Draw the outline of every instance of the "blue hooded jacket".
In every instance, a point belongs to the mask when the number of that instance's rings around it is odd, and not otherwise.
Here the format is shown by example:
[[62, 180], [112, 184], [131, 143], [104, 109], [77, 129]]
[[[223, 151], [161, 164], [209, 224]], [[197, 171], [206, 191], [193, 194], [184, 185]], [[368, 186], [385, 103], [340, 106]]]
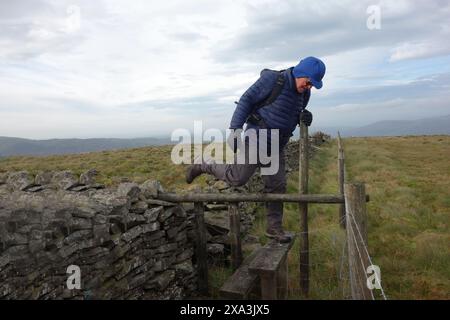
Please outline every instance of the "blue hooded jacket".
[[[293, 67], [284, 71], [285, 82], [280, 94], [274, 102], [259, 109], [256, 113], [260, 115], [269, 129], [279, 129], [282, 140], [281, 145], [283, 146], [289, 140], [299, 121], [300, 112], [307, 106], [310, 96], [310, 90], [306, 90], [302, 93], [298, 93], [292, 71]], [[278, 71], [264, 69], [261, 73], [260, 78], [243, 94], [238, 103], [231, 120], [230, 129], [237, 129], [242, 128], [247, 118], [252, 111], [254, 106], [263, 101], [270, 95], [279, 75]], [[252, 124], [247, 124], [247, 129], [252, 128], [259, 128]]]

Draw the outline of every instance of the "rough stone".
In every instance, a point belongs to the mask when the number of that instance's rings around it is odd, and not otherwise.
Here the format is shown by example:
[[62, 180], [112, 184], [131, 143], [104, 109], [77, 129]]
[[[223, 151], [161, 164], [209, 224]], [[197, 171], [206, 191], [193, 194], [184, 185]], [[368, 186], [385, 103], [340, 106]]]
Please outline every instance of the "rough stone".
[[162, 223], [168, 220], [172, 216], [174, 212], [174, 208], [176, 208], [177, 207], [172, 207], [160, 213], [158, 220]]
[[117, 194], [120, 196], [129, 198], [133, 199], [138, 197], [141, 191], [139, 187], [136, 183], [130, 182], [126, 182], [120, 184], [117, 189]]
[[165, 290], [171, 281], [173, 281], [175, 277], [175, 271], [173, 270], [167, 270], [159, 275], [149, 282], [148, 287], [152, 287], [155, 285], [160, 290]]
[[169, 256], [169, 257], [158, 259], [154, 266], [152, 270], [156, 272], [160, 272], [168, 269], [176, 260], [177, 259], [173, 256]]
[[80, 183], [86, 185], [94, 185], [95, 183], [95, 178], [98, 174], [98, 171], [94, 169], [91, 169], [81, 174], [79, 180]]
[[215, 255], [225, 254], [224, 253], [224, 246], [223, 244], [219, 244], [213, 243], [215, 244], [207, 244], [207, 250], [208, 254]]
[[178, 263], [183, 262], [189, 259], [193, 256], [193, 250], [186, 250], [180, 253], [180, 254], [176, 256], [176, 262]]
[[146, 181], [140, 185], [141, 191], [142, 189], [143, 195], [147, 198], [156, 198], [158, 194], [158, 192], [164, 192], [164, 190], [160, 182], [156, 180], [148, 180]]
[[137, 237], [141, 234], [143, 233], [142, 226], [137, 226], [122, 234], [122, 237], [121, 237], [124, 241], [129, 242]]
[[170, 243], [161, 246], [156, 249], [156, 252], [159, 253], [165, 253], [173, 251], [177, 249], [177, 244], [175, 243]]
[[165, 236], [166, 232], [162, 230], [158, 230], [160, 231], [157, 231], [147, 234], [146, 241], [147, 245], [150, 245], [151, 243], [156, 241], [159, 240]]
[[13, 190], [17, 191], [21, 191], [26, 189], [34, 185], [33, 179], [31, 177], [28, 172], [24, 171], [20, 171], [18, 172], [12, 172], [7, 175], [7, 178], [6, 183], [11, 186]]
[[183, 274], [191, 274], [195, 271], [191, 261], [189, 260], [190, 261], [185, 261], [181, 263], [177, 264], [174, 265], [174, 270]]
[[145, 213], [148, 208], [148, 204], [144, 201], [138, 201], [137, 203], [132, 205], [130, 211], [137, 214], [141, 214]]
[[34, 183], [40, 185], [47, 185], [51, 184], [51, 181], [53, 176], [53, 172], [49, 171], [41, 171], [35, 176]]
[[179, 229], [178, 227], [171, 227], [170, 229], [166, 230], [167, 237], [170, 239], [171, 239], [177, 236]]
[[152, 222], [154, 223], [147, 224], [142, 227], [142, 231], [143, 233], [147, 233], [159, 230], [160, 226], [160, 223], [158, 222]]
[[164, 211], [164, 207], [162, 206], [161, 206], [145, 210], [144, 216], [147, 220], [148, 224], [149, 223], [156, 221], [161, 213]]
[[8, 173], [4, 172], [0, 172], [0, 185], [5, 184], [6, 184], [8, 175]]
[[206, 211], [204, 214], [205, 220], [205, 224], [207, 225], [208, 231], [212, 234], [219, 234], [228, 233], [229, 229], [230, 229], [229, 222], [229, 216], [228, 211], [218, 211], [210, 212]]
[[124, 217], [123, 221], [127, 226], [127, 228], [133, 228], [133, 227], [138, 225], [145, 224], [147, 220], [146, 219], [144, 216], [135, 214], [134, 213], [130, 213]]
[[57, 189], [64, 190], [68, 190], [79, 185], [78, 179], [77, 179], [71, 171], [59, 171], [54, 173], [51, 179], [51, 184], [55, 185]]

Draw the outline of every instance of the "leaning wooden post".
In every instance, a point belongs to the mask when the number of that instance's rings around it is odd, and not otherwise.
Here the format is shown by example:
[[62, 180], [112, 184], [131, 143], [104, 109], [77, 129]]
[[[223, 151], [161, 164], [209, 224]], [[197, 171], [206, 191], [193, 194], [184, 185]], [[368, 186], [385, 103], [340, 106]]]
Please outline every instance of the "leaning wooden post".
[[280, 265], [277, 277], [277, 282], [279, 290], [278, 295], [278, 299], [286, 300], [288, 297], [289, 282], [288, 275], [289, 275], [288, 268], [288, 262], [287, 255], [280, 264]]
[[369, 264], [369, 260], [367, 254], [367, 227], [366, 204], [365, 187], [363, 183], [357, 183], [347, 184], [344, 185], [344, 192], [346, 208], [346, 222], [349, 266], [350, 276], [351, 293], [354, 300], [366, 300], [371, 299], [372, 295], [371, 291], [367, 288], [367, 276], [366, 271]]
[[[309, 250], [308, 227], [308, 203], [299, 203], [300, 223], [300, 284], [301, 292], [304, 297], [308, 297], [309, 289]], [[309, 143], [308, 128], [301, 120], [300, 122], [299, 168], [299, 193], [304, 194], [308, 193], [308, 177], [309, 155]]]
[[196, 257], [197, 261], [198, 281], [198, 289], [201, 294], [208, 295], [208, 277], [207, 254], [207, 247], [206, 228], [204, 220], [204, 206], [203, 202], [195, 202], [194, 205], [195, 217], [196, 229], [197, 233], [196, 238]]
[[242, 250], [241, 246], [240, 225], [240, 214], [238, 208], [239, 203], [230, 203], [229, 206], [230, 231], [229, 235], [231, 248], [231, 261], [232, 267], [234, 271], [238, 269], [242, 262]]
[[[337, 138], [338, 146], [338, 174], [339, 194], [344, 194], [345, 170], [344, 153], [340, 134], [338, 131], [338, 140]], [[339, 217], [340, 225], [344, 230], [346, 225], [345, 218], [345, 204], [340, 204], [339, 207]]]

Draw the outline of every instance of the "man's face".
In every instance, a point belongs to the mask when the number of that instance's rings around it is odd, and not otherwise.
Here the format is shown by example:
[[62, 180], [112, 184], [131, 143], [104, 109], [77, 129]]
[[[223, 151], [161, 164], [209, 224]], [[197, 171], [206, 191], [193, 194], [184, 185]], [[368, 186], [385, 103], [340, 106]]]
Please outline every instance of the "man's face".
[[295, 78], [297, 91], [300, 93], [303, 93], [305, 90], [310, 89], [312, 88], [312, 84], [308, 78]]

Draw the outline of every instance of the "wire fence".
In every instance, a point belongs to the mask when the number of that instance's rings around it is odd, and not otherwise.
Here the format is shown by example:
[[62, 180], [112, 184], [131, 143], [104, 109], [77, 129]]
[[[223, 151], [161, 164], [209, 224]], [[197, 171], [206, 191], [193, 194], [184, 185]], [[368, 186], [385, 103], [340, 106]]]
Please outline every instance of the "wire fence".
[[[363, 243], [364, 250], [360, 251], [359, 246], [354, 246], [357, 248], [359, 261], [362, 268], [362, 272], [366, 275], [366, 269], [364, 263], [363, 256], [365, 255], [370, 264], [370, 265], [374, 265], [373, 261], [369, 253], [363, 236], [361, 231], [355, 218], [351, 213], [347, 212], [347, 217], [350, 217], [353, 223], [348, 224], [350, 227], [350, 232], [355, 243]], [[384, 300], [387, 300], [387, 297], [383, 288], [381, 284], [381, 280], [379, 277], [378, 273], [375, 272], [374, 274], [376, 282], [381, 291], [381, 295]], [[373, 294], [373, 290], [370, 290], [371, 296], [374, 301], [375, 299]], [[356, 226], [357, 233], [353, 230], [353, 226]], [[357, 240], [357, 236], [359, 236], [359, 241]]]
[[[346, 227], [349, 231], [342, 249], [340, 269], [339, 273], [343, 289], [343, 296], [347, 296], [351, 288], [351, 283], [344, 283], [346, 279], [343, 278], [344, 271], [348, 274], [350, 279], [350, 259], [354, 259], [355, 256], [350, 257], [348, 250], [349, 242], [353, 240], [357, 253], [356, 257], [358, 261], [356, 264], [361, 272], [360, 274], [365, 276], [358, 279], [352, 279], [353, 281], [357, 280], [360, 292], [366, 292], [364, 286], [368, 286], [367, 275], [367, 271], [365, 261], [369, 263], [369, 265], [374, 265], [373, 260], [370, 255], [368, 250], [366, 241], [355, 217], [349, 209], [346, 203], [343, 209], [340, 223], [347, 226]], [[338, 176], [340, 191], [344, 194], [344, 184], [347, 179], [347, 172], [345, 162], [344, 150], [342, 141], [339, 131], [337, 140], [338, 144]], [[380, 288], [381, 296], [386, 301], [387, 297], [381, 283], [378, 272], [374, 272], [377, 288]], [[373, 290], [369, 289], [371, 299], [376, 300]], [[346, 220], [350, 218], [350, 222]], [[363, 250], [360, 249], [361, 246]]]

